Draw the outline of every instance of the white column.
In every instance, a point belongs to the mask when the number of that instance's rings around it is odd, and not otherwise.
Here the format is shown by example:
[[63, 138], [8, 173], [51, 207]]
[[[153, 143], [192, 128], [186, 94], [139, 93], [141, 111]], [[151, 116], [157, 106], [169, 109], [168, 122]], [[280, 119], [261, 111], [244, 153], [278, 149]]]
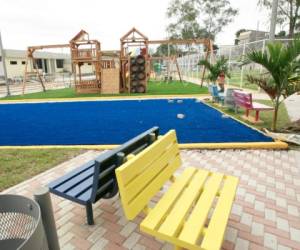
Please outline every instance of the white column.
[[275, 38], [276, 25], [277, 19], [278, 4], [278, 0], [273, 0], [272, 6], [272, 10], [270, 26], [270, 39], [272, 42]]

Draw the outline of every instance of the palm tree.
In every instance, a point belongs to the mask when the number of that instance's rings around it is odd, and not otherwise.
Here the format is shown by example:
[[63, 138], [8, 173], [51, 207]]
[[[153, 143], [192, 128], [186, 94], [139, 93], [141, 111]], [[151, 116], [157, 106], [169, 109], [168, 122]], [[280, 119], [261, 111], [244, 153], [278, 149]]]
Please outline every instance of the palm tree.
[[222, 57], [216, 61], [215, 64], [211, 64], [208, 60], [200, 60], [198, 63], [198, 65], [203, 65], [207, 70], [208, 68], [209, 73], [207, 77], [207, 78], [211, 83], [215, 84], [219, 76], [219, 75], [223, 73], [225, 75], [229, 78], [230, 78], [229, 70], [228, 65], [228, 58], [227, 60], [224, 56], [220, 56]]
[[248, 78], [251, 82], [256, 84], [263, 88], [270, 97], [273, 103], [274, 108], [274, 112], [272, 126], [272, 130], [276, 132], [276, 127], [279, 107], [283, 99], [284, 99], [296, 92], [300, 90], [299, 85], [300, 75], [299, 77], [300, 63], [299, 55], [300, 53], [300, 40], [295, 40], [286, 46], [282, 43], [278, 42], [269, 43], [265, 52], [259, 51], [252, 51], [246, 55], [247, 61], [246, 63], [253, 62], [263, 66], [266, 70], [268, 74], [268, 78], [258, 78], [250, 76]]

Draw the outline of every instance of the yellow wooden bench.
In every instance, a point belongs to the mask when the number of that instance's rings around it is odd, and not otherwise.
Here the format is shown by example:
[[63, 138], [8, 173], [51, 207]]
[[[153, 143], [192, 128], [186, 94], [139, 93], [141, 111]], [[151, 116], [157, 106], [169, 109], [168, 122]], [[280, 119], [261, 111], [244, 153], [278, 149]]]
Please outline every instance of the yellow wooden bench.
[[[175, 177], [174, 172], [181, 166], [181, 160], [175, 131], [171, 130], [143, 151], [137, 156], [128, 157], [128, 161], [116, 169], [116, 174], [120, 192], [122, 205], [127, 219], [132, 220], [142, 211], [146, 213], [146, 216], [140, 225], [141, 231], [145, 232], [159, 239], [168, 241], [174, 245], [176, 249], [186, 248], [187, 249], [220, 249], [222, 244], [227, 223], [235, 195], [238, 182], [238, 178], [218, 173], [210, 172], [206, 170], [193, 168], [186, 168], [179, 177]], [[149, 208], [149, 202], [167, 182], [169, 179], [172, 183], [167, 191], [153, 208]]]

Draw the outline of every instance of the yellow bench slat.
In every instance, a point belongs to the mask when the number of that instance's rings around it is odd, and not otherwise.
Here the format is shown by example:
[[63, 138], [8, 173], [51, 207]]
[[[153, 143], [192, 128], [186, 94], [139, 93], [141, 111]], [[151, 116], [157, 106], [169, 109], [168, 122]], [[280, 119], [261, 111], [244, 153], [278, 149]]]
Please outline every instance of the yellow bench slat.
[[178, 157], [179, 152], [177, 144], [173, 144], [168, 150], [164, 152], [164, 153], [159, 159], [155, 159], [155, 161], [146, 169], [135, 178], [129, 183], [127, 185], [125, 188], [125, 192], [123, 194], [123, 199], [128, 203], [136, 196], [146, 187], [150, 184], [153, 179], [157, 176], [162, 169], [162, 166], [166, 166], [170, 160], [171, 159], [177, 157]]
[[124, 211], [126, 216], [129, 220], [133, 219], [137, 216], [139, 212], [141, 212], [151, 199], [160, 189], [164, 184], [172, 175], [181, 164], [181, 160], [179, 154], [173, 161], [173, 162], [165, 167], [156, 178], [152, 180], [151, 184], [146, 187], [136, 196], [134, 200], [129, 203], [126, 202], [122, 197], [125, 191], [124, 186], [120, 185], [119, 179], [118, 179], [120, 194], [121, 192], [121, 198]]
[[120, 166], [116, 171], [118, 175], [122, 180], [123, 185], [126, 185], [134, 179], [139, 173], [143, 172], [145, 168], [149, 167], [153, 161], [161, 156], [166, 149], [171, 145], [176, 144], [177, 146], [176, 134], [174, 130], [170, 130], [167, 134], [160, 138], [132, 159]]
[[[220, 173], [210, 173], [209, 171], [192, 168], [185, 169], [182, 175], [176, 179], [154, 208], [150, 209], [146, 209], [151, 200], [171, 177], [181, 164], [181, 160], [175, 131], [171, 130], [139, 154], [130, 159], [116, 170], [116, 174], [124, 212], [128, 220], [134, 219], [142, 210], [148, 214], [140, 225], [140, 229], [160, 239], [166, 240], [176, 246], [192, 250], [200, 250], [207, 249], [212, 250], [220, 248], [223, 240], [227, 222], [229, 217], [238, 182], [237, 178], [230, 176], [225, 176]], [[213, 210], [212, 216], [209, 222], [207, 216]], [[205, 226], [208, 221], [208, 227]]]
[[203, 230], [209, 212], [211, 207], [220, 187], [223, 178], [223, 174], [217, 173], [213, 173], [210, 177], [206, 184], [204, 189], [191, 214], [185, 224], [183, 229], [178, 238], [182, 241], [189, 243], [193, 245], [196, 244]]
[[167, 215], [172, 207], [172, 206], [177, 199], [183, 191], [185, 189], [183, 189], [189, 182], [193, 176], [195, 174], [196, 170], [195, 168], [189, 168], [185, 169], [181, 176], [174, 182], [165, 194], [151, 211], [151, 212], [142, 222], [140, 226], [141, 230], [146, 232], [150, 230], [156, 230], [160, 225]]
[[204, 249], [210, 249], [214, 250], [216, 249], [220, 249], [222, 244], [227, 224], [235, 196], [238, 183], [238, 178], [231, 176], [227, 176], [225, 183], [222, 190], [217, 204], [209, 224], [207, 229], [203, 240], [201, 246]]
[[199, 196], [201, 192], [207, 176], [206, 174], [203, 174], [203, 172], [198, 171], [193, 177], [189, 184], [180, 197], [177, 201], [172, 210], [165, 220], [161, 226], [158, 231], [161, 234], [167, 235], [169, 236], [176, 237], [180, 230], [184, 222], [186, 216], [196, 200]]

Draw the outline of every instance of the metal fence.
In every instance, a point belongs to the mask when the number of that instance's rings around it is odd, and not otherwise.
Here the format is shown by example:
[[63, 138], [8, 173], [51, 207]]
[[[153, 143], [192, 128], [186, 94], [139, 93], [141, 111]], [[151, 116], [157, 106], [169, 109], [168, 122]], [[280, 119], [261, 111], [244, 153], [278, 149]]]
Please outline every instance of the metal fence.
[[[251, 74], [257, 76], [264, 73], [264, 69], [260, 65], [253, 63], [245, 65], [242, 65], [242, 63], [245, 58], [246, 54], [254, 50], [266, 51], [265, 50], [269, 40], [261, 40], [253, 42], [238, 45], [226, 46], [221, 46], [210, 55], [209, 59], [212, 63], [222, 56], [228, 59], [229, 66], [231, 78], [227, 79], [226, 78], [227, 84], [237, 86], [243, 88], [257, 89], [258, 87], [256, 85], [250, 84], [247, 80], [247, 75]], [[201, 53], [192, 53], [184, 56], [177, 59], [182, 77], [186, 81], [193, 82], [199, 84], [201, 81], [202, 76], [204, 67], [197, 65], [200, 59], [205, 59], [206, 54], [203, 52]], [[171, 74], [173, 78], [178, 79], [178, 75], [175, 68], [175, 65], [171, 65]], [[291, 41], [291, 39], [277, 39], [276, 41], [285, 43], [285, 44]]]
[[[67, 72], [61, 72], [63, 73], [46, 74], [42, 75], [43, 81], [47, 90], [59, 89], [73, 87], [73, 77], [71, 73]], [[11, 95], [21, 95], [23, 92], [23, 77], [19, 76], [21, 77], [16, 77], [8, 79], [9, 91]], [[31, 75], [26, 83], [25, 92], [26, 94], [30, 93], [34, 93], [44, 91], [37, 75]], [[8, 92], [6, 83], [4, 79], [0, 77], [0, 98], [7, 96], [7, 92]]]

